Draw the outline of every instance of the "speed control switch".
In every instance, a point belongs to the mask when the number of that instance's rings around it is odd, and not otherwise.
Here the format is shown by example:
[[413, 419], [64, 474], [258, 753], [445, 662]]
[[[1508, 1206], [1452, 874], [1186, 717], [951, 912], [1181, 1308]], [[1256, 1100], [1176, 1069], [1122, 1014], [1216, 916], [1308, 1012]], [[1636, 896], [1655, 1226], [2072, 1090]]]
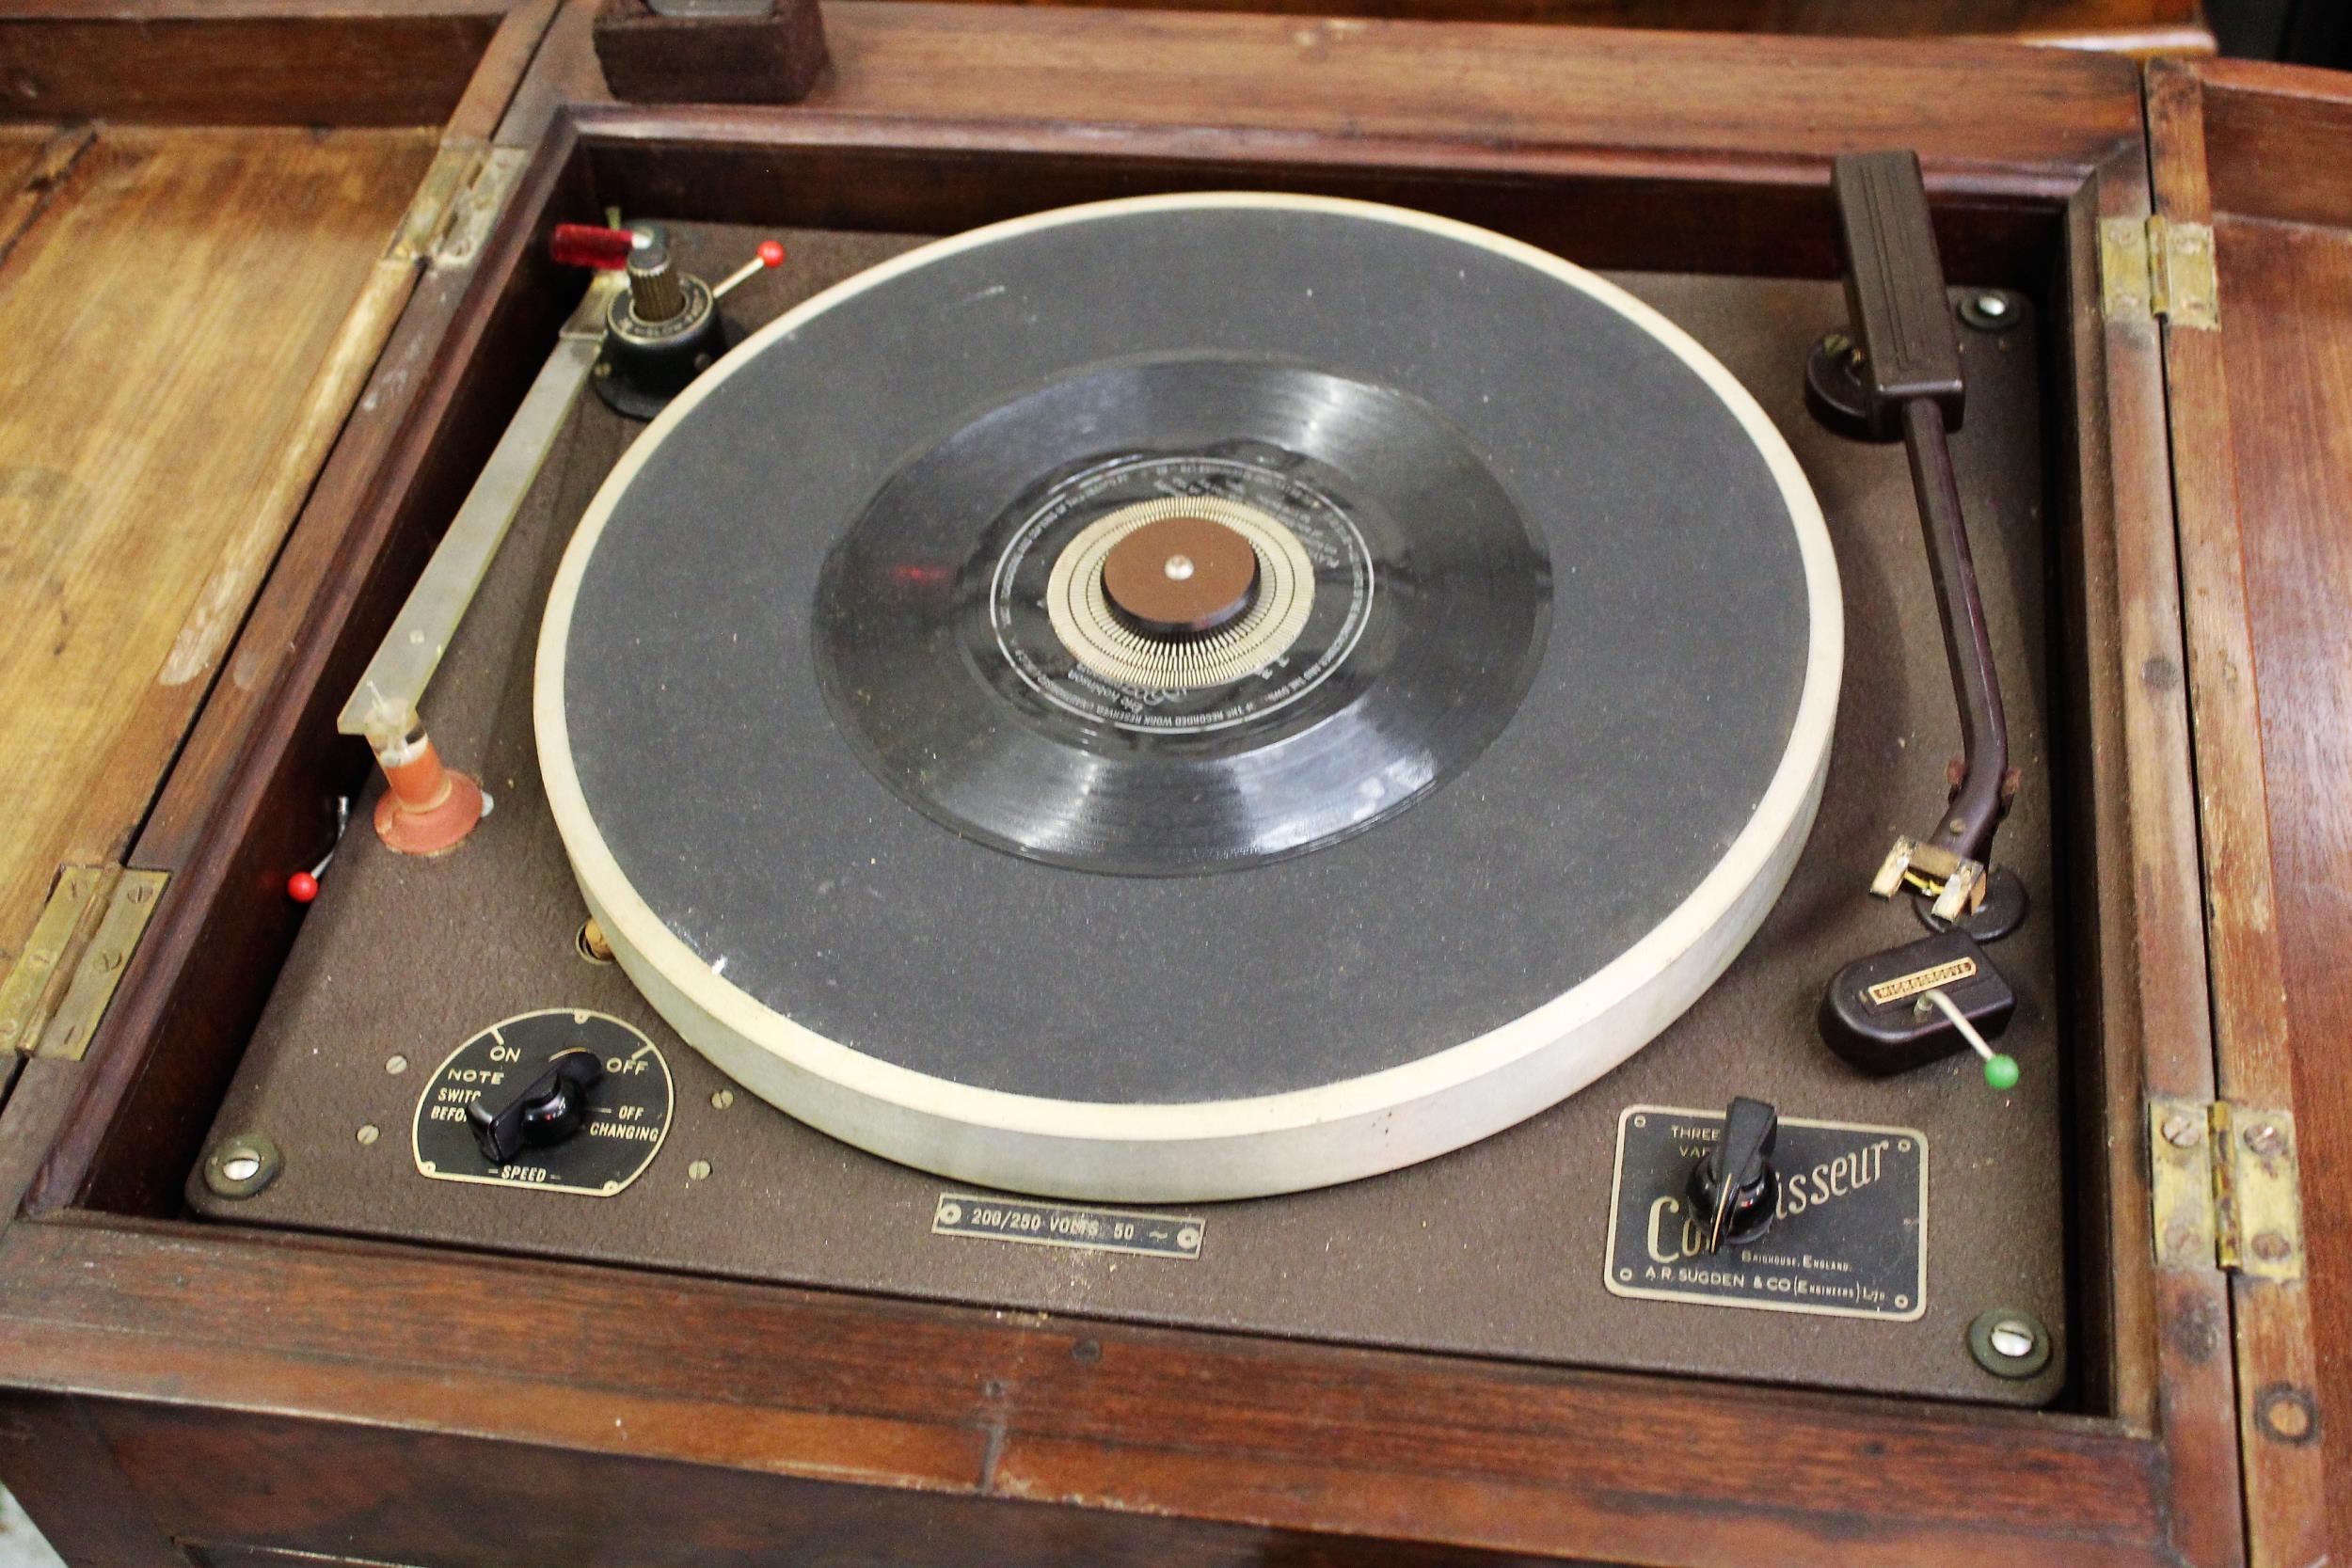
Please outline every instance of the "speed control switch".
[[1686, 1188], [1703, 1249], [1711, 1255], [1725, 1244], [1745, 1245], [1762, 1237], [1773, 1220], [1779, 1197], [1779, 1180], [1771, 1162], [1777, 1135], [1777, 1112], [1772, 1104], [1742, 1097], [1733, 1099], [1726, 1113], [1719, 1144], [1692, 1166]]
[[563, 1143], [577, 1134], [587, 1120], [589, 1093], [604, 1079], [606, 1069], [596, 1052], [578, 1048], [557, 1053], [548, 1069], [507, 1106], [494, 1113], [478, 1099], [466, 1106], [466, 1117], [482, 1153], [493, 1165], [507, 1165], [527, 1147], [546, 1147]]

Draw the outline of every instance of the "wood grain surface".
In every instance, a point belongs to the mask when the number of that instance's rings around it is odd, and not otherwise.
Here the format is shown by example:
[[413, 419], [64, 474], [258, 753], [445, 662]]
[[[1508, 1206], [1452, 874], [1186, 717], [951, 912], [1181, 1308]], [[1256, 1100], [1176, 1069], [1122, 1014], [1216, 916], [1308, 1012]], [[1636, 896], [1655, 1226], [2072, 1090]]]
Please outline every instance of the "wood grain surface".
[[2169, 71], [2153, 100], [2201, 119], [2204, 182], [2188, 181], [2190, 201], [2202, 200], [2216, 230], [2223, 329], [2196, 345], [2191, 382], [2222, 394], [2205, 404], [2201, 478], [2208, 506], [2234, 516], [2249, 735], [2259, 725], [2259, 750], [2237, 760], [2259, 774], [2267, 809], [2259, 851], [2217, 857], [2215, 876], [2240, 884], [2250, 868], [2268, 872], [2275, 965], [2253, 1017], [2280, 1037], [2266, 1074], [2274, 1091], [2292, 1085], [2298, 1129], [2318, 1382], [2316, 1428], [2277, 1431], [2277, 1400], [2309, 1391], [2290, 1376], [2267, 1376], [2246, 1390], [2249, 1445], [2285, 1452], [2301, 1485], [2317, 1484], [2323, 1451], [2330, 1540], [2296, 1539], [2267, 1560], [2308, 1562], [2331, 1544], [2336, 1560], [2352, 1554], [2352, 1098], [2341, 1073], [2340, 1046], [2352, 999], [2352, 907], [2344, 878], [2352, 860], [2352, 664], [2344, 627], [2352, 607], [2352, 206], [2342, 194], [2352, 185], [2352, 81], [2304, 71], [2258, 72], [2233, 66], [2207, 72]]
[[2343, 1074], [2342, 1044], [2352, 1009], [2352, 899], [2345, 887], [2352, 848], [2352, 644], [2345, 619], [2352, 603], [2352, 232], [2223, 216], [2217, 224], [2225, 295], [2233, 306], [2227, 335], [2248, 588], [2262, 696], [2262, 753], [2269, 786], [2271, 847], [2300, 1132], [2305, 1219], [2315, 1299], [2333, 1548], [2338, 1560], [2352, 1557], [2352, 1097]]
[[[19, 1223], [0, 1233], [0, 1384], [39, 1389], [108, 1387], [130, 1401], [297, 1415], [392, 1435], [343, 1444], [352, 1464], [312, 1465], [284, 1430], [247, 1420], [105, 1424], [144, 1503], [176, 1534], [395, 1561], [463, 1564], [583, 1562], [582, 1528], [613, 1561], [669, 1566], [776, 1561], [777, 1540], [743, 1534], [727, 1498], [799, 1494], [805, 1560], [881, 1564], [1144, 1562], [1156, 1538], [1169, 1561], [1377, 1562], [1333, 1541], [1296, 1556], [1238, 1560], [1207, 1547], [1236, 1527], [1449, 1547], [1448, 1562], [1495, 1553], [1713, 1568], [1813, 1568], [1826, 1560], [1899, 1568], [2049, 1564], [2101, 1568], [2179, 1562], [2168, 1547], [2159, 1450], [2097, 1419], [1359, 1351], [1233, 1335], [1171, 1331], [509, 1259], [495, 1265], [444, 1252], [282, 1236], [260, 1269], [235, 1229]], [[446, 1456], [451, 1438], [504, 1436], [532, 1509], [496, 1510], [488, 1488]], [[565, 1494], [530, 1477], [531, 1449], [566, 1450], [599, 1482]], [[682, 1515], [663, 1503], [686, 1466], [707, 1471], [708, 1507]], [[159, 1356], [155, 1331], [195, 1312], [206, 1326], [185, 1353]]]
[[[2244, 562], [2246, 525], [2233, 453], [2233, 379], [2226, 364], [2231, 334], [2173, 321], [2164, 328], [2187, 660], [2212, 996], [2216, 1097], [2257, 1114], [2295, 1110], [2294, 1047], [2281, 979], [2284, 930], [2278, 918], [2270, 839], [2270, 819]], [[2309, 1285], [2303, 1278], [2270, 1280], [2239, 1272], [2230, 1280], [2249, 1557], [2257, 1565], [2314, 1563], [2325, 1557], [2320, 1451], [2306, 1430], [2283, 1433], [2277, 1425], [2281, 1408], [2309, 1409], [2315, 1379]], [[2192, 71], [2161, 65], [2150, 73], [2148, 96], [2152, 158], [2159, 211], [2170, 224], [2210, 225], [2214, 216], [2203, 94]]]
[[437, 126], [454, 107], [474, 66], [514, 0], [0, 0], [0, 78], [7, 82], [6, 116], [206, 124]]
[[12, 192], [20, 189], [46, 144], [55, 134], [56, 128], [45, 123], [0, 125], [0, 187]]
[[[1965, 35], [2055, 37], [2089, 43], [2211, 50], [2212, 39], [2195, 0], [1907, 0], [1891, 6], [1881, 0], [1156, 0], [1167, 8], [1558, 24], [1627, 28], [1857, 37]], [[1021, 0], [1029, 4], [1133, 6], [1136, 0]]]
[[307, 487], [372, 352], [343, 339], [346, 322], [432, 154], [432, 137], [416, 132], [108, 130], [83, 150], [9, 252], [0, 275], [0, 340], [11, 344], [0, 387], [0, 688], [10, 699], [0, 728], [0, 791], [11, 830], [0, 839], [0, 958], [11, 957], [37, 915], [57, 864], [119, 856], [141, 816]]
[[[1976, 42], [1690, 36], [1475, 24], [964, 5], [926, 0], [833, 0], [822, 8], [832, 68], [803, 106], [866, 118], [1025, 125], [1039, 130], [1161, 126], [1211, 131], [1225, 148], [1277, 156], [1292, 141], [1399, 139], [1518, 159], [1539, 151], [1641, 147], [1644, 159], [1678, 158], [1734, 176], [1779, 168], [1778, 180], [1815, 184], [1819, 171], [1788, 168], [1789, 162], [1876, 147], [1915, 148], [1936, 181], [1969, 180], [2061, 201], [2116, 148], [2142, 137], [2137, 66], [2126, 60], [2066, 51]], [[511, 146], [535, 142], [558, 104], [610, 102], [587, 40], [597, 0], [568, 0], [498, 137]]]
[[[1656, 148], [1740, 157], [1757, 149], [1756, 124], [1775, 124], [1774, 150], [1831, 153], [1866, 146], [1931, 144], [1984, 164], [2047, 161], [2083, 171], [2120, 136], [2137, 133], [2137, 107], [2108, 90], [2132, 73], [2126, 62], [2059, 52], [1772, 38], [1664, 38], [1587, 33], [1570, 41], [1550, 29], [1266, 17], [946, 8], [890, 0], [844, 0], [825, 11], [836, 78], [811, 99], [875, 113], [907, 108], [943, 119], [962, 117], [1174, 122], [1366, 135], [1456, 135], [1474, 123], [1485, 139], [1521, 146], [1592, 143], [1631, 99], [1642, 105]], [[2013, 112], [2022, 96], [2044, 111], [2024, 119]], [[1923, 124], [1917, 106], [1932, 103], [1938, 113]]]
[[[2190, 580], [2198, 739], [2223, 1092], [2254, 1104], [2293, 1104], [2298, 1122], [2308, 1282], [2233, 1281], [2251, 1561], [2299, 1565], [2352, 1551], [2352, 1105], [2333, 1059], [2347, 999], [2343, 959], [2352, 937], [2342, 877], [2352, 829], [2341, 784], [2352, 748], [2352, 670], [2342, 651], [2352, 574], [2345, 519], [2352, 505], [2352, 81], [2328, 73], [2229, 61], [2154, 67], [2149, 91], [2153, 163], [2167, 216], [2214, 226], [2223, 314], [2219, 331], [2170, 328], [2168, 343], [2181, 536]], [[2324, 1517], [2309, 1506], [2324, 1491]]]

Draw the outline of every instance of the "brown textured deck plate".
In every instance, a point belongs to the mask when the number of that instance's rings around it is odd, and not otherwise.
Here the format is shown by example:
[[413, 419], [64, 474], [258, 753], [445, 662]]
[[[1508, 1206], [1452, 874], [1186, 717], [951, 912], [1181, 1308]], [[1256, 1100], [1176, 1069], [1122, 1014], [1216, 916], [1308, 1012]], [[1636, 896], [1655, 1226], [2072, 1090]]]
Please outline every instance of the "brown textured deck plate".
[[[1973, 395], [1955, 450], [2026, 784], [2000, 845], [2038, 902], [2034, 920], [1994, 952], [2021, 995], [2006, 1046], [2026, 1072], [2017, 1092], [1994, 1095], [1966, 1056], [1894, 1081], [1860, 1080], [1820, 1046], [1811, 1023], [1820, 984], [1840, 962], [1916, 933], [1912, 915], [1863, 892], [1892, 836], [1933, 818], [1958, 726], [1901, 449], [1855, 447], [1812, 426], [1800, 405], [1804, 350], [1843, 309], [1835, 284], [1656, 277], [1620, 278], [1724, 359], [1786, 433], [1824, 504], [1844, 579], [1850, 653], [1836, 748], [1817, 829], [1789, 888], [1750, 948], [1695, 1007], [1622, 1069], [1545, 1115], [1462, 1152], [1386, 1177], [1303, 1196], [1206, 1207], [1200, 1259], [1180, 1260], [932, 1233], [943, 1180], [877, 1160], [811, 1132], [729, 1085], [669, 1031], [615, 968], [583, 962], [574, 942], [581, 912], [538, 787], [530, 727], [531, 661], [545, 586], [571, 527], [635, 428], [589, 403], [564, 436], [427, 699], [437, 738], [453, 760], [479, 767], [500, 808], [460, 852], [437, 863], [401, 860], [356, 832], [337, 858], [214, 1131], [267, 1134], [285, 1151], [285, 1173], [261, 1196], [231, 1203], [191, 1184], [196, 1208], [223, 1218], [1043, 1310], [1560, 1362], [2008, 1402], [2045, 1402], [2062, 1383], [2065, 1326], [2058, 998], [2042, 590], [2044, 576], [2033, 326], [1963, 337]], [[1743, 1311], [1611, 1296], [1600, 1280], [1617, 1117], [1629, 1103], [1719, 1105], [1738, 1092], [1773, 1101], [1787, 1116], [1922, 1129], [1935, 1141], [1926, 1314], [1908, 1323]], [[676, 1121], [659, 1157], [633, 1187], [607, 1200], [425, 1180], [394, 1135], [361, 1143], [360, 1127], [405, 1131], [421, 1079], [386, 1070], [390, 1056], [432, 1063], [488, 1022], [555, 1005], [592, 1008], [629, 1021], [661, 1044], [677, 1078]], [[914, 241], [813, 233], [786, 236], [793, 260], [735, 298], [753, 321]], [[2034, 1381], [1996, 1381], [1970, 1360], [1965, 1325], [1994, 1306], [2030, 1311], [2058, 1332], [2060, 1355]], [[753, 244], [744, 231], [687, 230], [681, 247], [700, 270], [723, 271]]]

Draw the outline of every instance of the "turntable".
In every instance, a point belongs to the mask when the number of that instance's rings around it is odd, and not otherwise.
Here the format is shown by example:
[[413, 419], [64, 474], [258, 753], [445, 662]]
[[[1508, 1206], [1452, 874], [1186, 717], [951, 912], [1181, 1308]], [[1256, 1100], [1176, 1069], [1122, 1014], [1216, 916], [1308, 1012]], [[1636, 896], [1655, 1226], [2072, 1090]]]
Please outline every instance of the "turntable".
[[[558, 452], [527, 492], [499, 479], [541, 465], [502, 446], [343, 710], [389, 775], [342, 843], [187, 1196], [215, 1217], [604, 1256], [778, 1280], [1591, 1365], [1665, 1367], [2019, 1404], [2049, 1400], [2069, 1370], [2057, 1147], [2065, 1048], [2057, 980], [2031, 307], [2010, 293], [1947, 294], [1913, 159], [1887, 153], [1840, 169], [1852, 288], [1597, 275], [1486, 230], [1390, 204], [1201, 191], [1057, 209], [931, 242], [788, 231], [759, 259], [757, 234], [671, 225], [558, 230], [552, 253], [604, 271], [508, 436]], [[1872, 396], [1933, 411], [1916, 489], [1903, 453], [1831, 404]], [[1883, 388], [1810, 357], [1875, 332]], [[680, 347], [655, 360], [645, 316], [667, 309]], [[487, 573], [463, 623], [448, 584]]]
[[[2217, 341], [2194, 207], [2169, 187], [2151, 226], [2150, 109], [2130, 69], [2048, 52], [1793, 50], [1483, 28], [846, 5], [827, 11], [837, 68], [798, 109], [598, 103], [582, 6], [539, 45], [508, 121], [464, 168], [408, 307], [137, 851], [172, 874], [85, 1062], [34, 1057], [5, 1110], [43, 1135], [0, 1150], [31, 1216], [0, 1229], [0, 1366], [34, 1434], [103, 1444], [161, 1530], [206, 1561], [1054, 1562], [2303, 1562], [2321, 1452], [2292, 1116], [2264, 953], [2228, 624], [2236, 553], [2162, 449]], [[1404, 85], [1425, 47], [1470, 99]]]

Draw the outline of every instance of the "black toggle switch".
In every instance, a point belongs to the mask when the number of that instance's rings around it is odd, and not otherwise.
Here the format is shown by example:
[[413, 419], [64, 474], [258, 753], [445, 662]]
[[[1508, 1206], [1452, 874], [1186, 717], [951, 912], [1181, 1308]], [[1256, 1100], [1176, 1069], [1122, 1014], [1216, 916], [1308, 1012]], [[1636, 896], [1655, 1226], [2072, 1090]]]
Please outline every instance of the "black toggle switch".
[[1770, 1161], [1777, 1137], [1777, 1112], [1772, 1104], [1742, 1097], [1734, 1099], [1726, 1111], [1721, 1142], [1692, 1167], [1686, 1189], [1708, 1253], [1718, 1251], [1724, 1244], [1745, 1245], [1760, 1238], [1771, 1226], [1777, 1207], [1780, 1181]]
[[[1996, 1038], [2009, 1026], [2016, 995], [1974, 938], [1954, 927], [1846, 965], [1833, 979], [1820, 1006], [1818, 1022], [1822, 1038], [1836, 1054], [1863, 1072], [1879, 1077], [1906, 1071], [1975, 1047], [1931, 993], [1937, 993], [1985, 1039]], [[1994, 1069], [2007, 1057], [1988, 1057], [1988, 1080], [2004, 1088]], [[2014, 1083], [2013, 1063], [2005, 1075]]]
[[501, 1111], [490, 1112], [479, 1099], [467, 1105], [467, 1117], [484, 1158], [496, 1166], [509, 1164], [525, 1147], [547, 1147], [565, 1141], [576, 1134], [585, 1123], [589, 1108], [588, 1096], [606, 1074], [597, 1053], [581, 1048], [557, 1053], [547, 1069]]

